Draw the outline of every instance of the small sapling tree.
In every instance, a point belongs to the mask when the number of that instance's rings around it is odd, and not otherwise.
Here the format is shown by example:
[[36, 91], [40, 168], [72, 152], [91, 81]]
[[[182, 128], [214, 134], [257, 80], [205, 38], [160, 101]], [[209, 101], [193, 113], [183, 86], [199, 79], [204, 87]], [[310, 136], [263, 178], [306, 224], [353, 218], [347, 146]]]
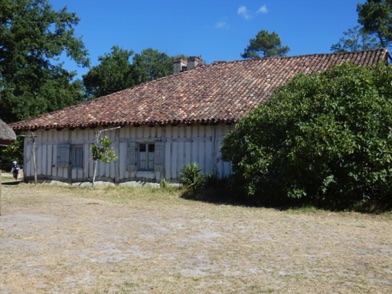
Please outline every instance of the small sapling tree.
[[94, 163], [94, 169], [92, 185], [94, 187], [98, 163], [98, 161], [101, 161], [106, 164], [111, 162], [117, 160], [118, 158], [115, 153], [115, 150], [113, 149], [111, 140], [106, 136], [100, 138], [101, 131], [97, 131], [99, 132], [96, 132], [96, 143], [94, 143], [91, 147], [92, 159], [93, 157]]

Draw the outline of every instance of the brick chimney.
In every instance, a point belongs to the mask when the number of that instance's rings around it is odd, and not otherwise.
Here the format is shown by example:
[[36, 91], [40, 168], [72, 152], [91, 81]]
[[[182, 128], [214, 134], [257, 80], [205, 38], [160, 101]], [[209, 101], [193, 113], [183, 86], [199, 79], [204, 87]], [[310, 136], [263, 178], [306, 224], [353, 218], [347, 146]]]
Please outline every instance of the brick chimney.
[[186, 59], [182, 58], [178, 58], [174, 60], [173, 65], [173, 72], [174, 74], [193, 69], [197, 67], [205, 64], [204, 60], [200, 57], [196, 56], [191, 56]]
[[187, 70], [190, 70], [197, 67], [205, 64], [202, 58], [197, 56], [189, 56], [187, 60]]
[[187, 59], [182, 58], [178, 58], [174, 60], [173, 65], [173, 72], [174, 74], [182, 72], [187, 70]]

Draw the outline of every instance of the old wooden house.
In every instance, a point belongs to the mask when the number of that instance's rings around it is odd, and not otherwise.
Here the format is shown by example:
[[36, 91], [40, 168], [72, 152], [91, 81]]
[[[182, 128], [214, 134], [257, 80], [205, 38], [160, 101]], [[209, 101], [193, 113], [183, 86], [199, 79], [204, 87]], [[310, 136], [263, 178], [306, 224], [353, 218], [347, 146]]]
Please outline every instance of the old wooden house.
[[[90, 148], [95, 141], [97, 131], [112, 129], [104, 134], [110, 138], [119, 160], [106, 164], [100, 163], [98, 167], [97, 180], [108, 181], [116, 183], [135, 181], [158, 181], [164, 178], [174, 181], [178, 180], [180, 171], [186, 163], [197, 162], [204, 173], [212, 173], [220, 177], [228, 176], [231, 172], [230, 163], [222, 161], [220, 150], [223, 138], [235, 126], [236, 122], [261, 103], [266, 101], [277, 87], [287, 82], [299, 73], [311, 74], [315, 72], [324, 71], [330, 67], [345, 62], [352, 62], [361, 66], [371, 66], [381, 62], [386, 62], [388, 52], [384, 49], [358, 52], [305, 55], [301, 56], [268, 58], [227, 62], [215, 62], [206, 66], [197, 57], [186, 60], [178, 60], [174, 67], [176, 72], [172, 75], [38, 117], [11, 124], [13, 130], [25, 133], [24, 156], [24, 172], [26, 181], [32, 180], [35, 170], [40, 180], [58, 180], [68, 182], [79, 182], [91, 180], [93, 173], [93, 164]], [[35, 169], [33, 163], [33, 153], [37, 163]]]

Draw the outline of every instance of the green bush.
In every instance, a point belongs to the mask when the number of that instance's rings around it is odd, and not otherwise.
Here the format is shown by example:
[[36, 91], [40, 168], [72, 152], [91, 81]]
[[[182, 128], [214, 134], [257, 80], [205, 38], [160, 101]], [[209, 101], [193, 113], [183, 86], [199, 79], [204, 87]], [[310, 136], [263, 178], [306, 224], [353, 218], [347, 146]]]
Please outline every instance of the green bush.
[[170, 187], [170, 181], [168, 179], [164, 178], [163, 177], [160, 181], [160, 188], [165, 189], [166, 189]]
[[12, 163], [13, 161], [17, 161], [19, 166], [23, 168], [23, 138], [19, 137], [18, 137], [16, 141], [9, 145], [5, 147], [6, 146], [1, 146], [0, 153], [0, 168], [6, 171], [10, 171], [11, 169]]
[[99, 139], [99, 143], [92, 144], [91, 148], [92, 157], [94, 161], [100, 160], [104, 163], [109, 163], [118, 159], [118, 158], [115, 153], [115, 150], [113, 149], [111, 140], [106, 136], [103, 137]]
[[194, 163], [190, 163], [186, 164], [180, 172], [180, 179], [184, 186], [188, 189], [196, 190], [200, 188], [204, 185], [205, 180], [205, 176], [202, 174], [200, 169], [197, 163], [193, 162]]
[[392, 207], [392, 68], [383, 64], [375, 68], [360, 67], [350, 64], [343, 64], [321, 74], [296, 76], [291, 82], [280, 88], [266, 104], [261, 105], [236, 125], [235, 129], [226, 136], [221, 150], [224, 158], [232, 162], [234, 174], [237, 184], [241, 186], [246, 195], [264, 204], [279, 205], [306, 204], [338, 209], [351, 208], [356, 202], [377, 204], [384, 207]]

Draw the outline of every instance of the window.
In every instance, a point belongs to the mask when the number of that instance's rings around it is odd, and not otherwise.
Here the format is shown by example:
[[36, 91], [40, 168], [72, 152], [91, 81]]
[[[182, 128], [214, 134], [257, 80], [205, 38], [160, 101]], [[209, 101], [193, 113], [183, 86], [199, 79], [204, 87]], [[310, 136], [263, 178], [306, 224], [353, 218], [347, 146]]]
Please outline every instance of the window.
[[70, 145], [68, 144], [61, 144], [57, 145], [57, 166], [68, 166], [69, 164], [69, 151]]
[[71, 148], [71, 166], [75, 168], [83, 168], [83, 146], [81, 145], [73, 145]]
[[83, 168], [83, 145], [58, 144], [60, 145], [57, 145], [57, 166], [64, 167], [68, 167], [71, 163], [71, 167], [82, 168]]
[[138, 143], [133, 141], [129, 141], [127, 145], [127, 171], [146, 171], [163, 172], [164, 168], [164, 150], [165, 142], [142, 142]]
[[150, 171], [154, 170], [155, 147], [155, 143], [142, 143], [140, 144], [139, 145], [139, 158], [138, 156], [139, 162], [139, 170], [150, 170]]

